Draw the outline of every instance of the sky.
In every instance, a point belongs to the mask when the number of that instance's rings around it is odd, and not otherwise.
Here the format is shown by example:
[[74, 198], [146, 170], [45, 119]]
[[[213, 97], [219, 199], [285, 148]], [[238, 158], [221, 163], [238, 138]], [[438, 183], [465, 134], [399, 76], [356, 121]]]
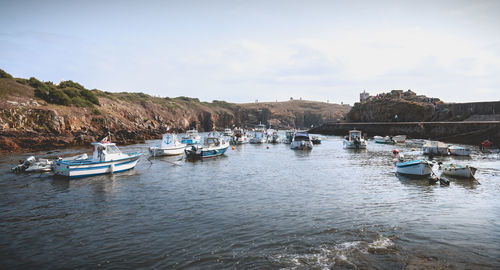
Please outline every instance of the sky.
[[410, 90], [449, 102], [500, 101], [500, 1], [355, 1], [271, 1], [189, 1], [96, 1], [14, 0], [1, 2], [0, 14], [0, 68], [16, 77], [28, 78], [32, 76], [44, 81], [74, 80], [88, 88], [116, 92], [142, 92], [162, 97], [191, 96], [205, 101], [222, 100], [233, 102], [244, 102], [286, 100], [294, 98], [352, 104], [359, 100], [359, 93], [364, 90], [372, 94], [398, 89]]

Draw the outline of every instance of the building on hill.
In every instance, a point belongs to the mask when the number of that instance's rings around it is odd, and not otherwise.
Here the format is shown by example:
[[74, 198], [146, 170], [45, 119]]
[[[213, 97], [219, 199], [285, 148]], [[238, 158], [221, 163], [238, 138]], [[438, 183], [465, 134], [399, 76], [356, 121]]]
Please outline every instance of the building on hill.
[[364, 92], [360, 93], [360, 102], [362, 102], [368, 100], [370, 96], [369, 93], [364, 90], [362, 91]]

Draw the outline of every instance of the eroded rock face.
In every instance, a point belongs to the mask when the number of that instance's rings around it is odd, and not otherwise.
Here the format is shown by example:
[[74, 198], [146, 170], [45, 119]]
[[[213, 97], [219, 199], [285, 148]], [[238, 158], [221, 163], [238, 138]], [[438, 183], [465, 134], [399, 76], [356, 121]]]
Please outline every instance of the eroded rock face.
[[[121, 100], [100, 98], [101, 106], [94, 108], [85, 108], [58, 106], [57, 105], [31, 106], [10, 105], [0, 109], [0, 151], [17, 151], [23, 149], [48, 149], [73, 145], [88, 145], [91, 141], [99, 140], [111, 132], [113, 141], [122, 144], [140, 143], [147, 139], [159, 138], [168, 129], [181, 132], [196, 126], [201, 132], [235, 126], [252, 127], [260, 122], [278, 129], [301, 128], [319, 124], [328, 120], [328, 115], [322, 115], [322, 109], [294, 110], [292, 105], [287, 104], [291, 109], [276, 108], [267, 104], [256, 104], [245, 105], [229, 104], [224, 107], [206, 106], [200, 103], [174, 107], [165, 107], [153, 102], [145, 101], [138, 104]], [[343, 115], [347, 110], [338, 114]]]
[[434, 104], [430, 103], [421, 103], [403, 100], [376, 100], [362, 103], [356, 103], [347, 115], [347, 120], [355, 122], [384, 122], [399, 121], [403, 122], [424, 121], [432, 121], [433, 118], [436, 112], [436, 108]]

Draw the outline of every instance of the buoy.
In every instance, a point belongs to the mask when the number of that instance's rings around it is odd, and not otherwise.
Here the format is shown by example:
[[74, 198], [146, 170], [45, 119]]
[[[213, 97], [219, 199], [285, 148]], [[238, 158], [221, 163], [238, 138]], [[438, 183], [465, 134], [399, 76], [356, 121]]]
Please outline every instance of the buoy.
[[395, 149], [391, 152], [393, 152], [393, 154], [395, 154], [399, 153], [399, 150]]
[[235, 147], [233, 145], [232, 150], [235, 150]]
[[266, 149], [269, 149], [269, 146], [266, 146]]

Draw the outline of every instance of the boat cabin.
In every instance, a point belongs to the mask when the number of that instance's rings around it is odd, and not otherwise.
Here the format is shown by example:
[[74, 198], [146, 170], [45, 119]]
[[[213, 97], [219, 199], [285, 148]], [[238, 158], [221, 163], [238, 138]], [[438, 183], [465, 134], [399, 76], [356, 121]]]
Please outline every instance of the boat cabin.
[[349, 135], [348, 140], [351, 141], [356, 141], [356, 140], [358, 141], [362, 139], [362, 136], [361, 131], [355, 130], [351, 130], [350, 132], [349, 130]]
[[241, 129], [236, 129], [234, 130], [234, 134], [236, 137], [240, 137], [244, 135], [244, 131]]
[[186, 131], [186, 137], [193, 137], [198, 135], [198, 131], [195, 129], [190, 130]]
[[176, 135], [172, 134], [163, 134], [162, 138], [161, 147], [163, 148], [169, 145], [176, 144], [179, 142]]
[[221, 139], [220, 135], [216, 132], [210, 132], [205, 139], [205, 146], [212, 147], [218, 146], [222, 144], [220, 143], [223, 143], [223, 139]]
[[256, 126], [255, 131], [264, 132], [265, 132], [266, 128], [266, 126], [264, 124], [260, 123], [257, 125]]
[[115, 143], [105, 142], [94, 142], [92, 143], [93, 147], [93, 160], [98, 161], [110, 161], [121, 157], [122, 153], [118, 148]]
[[310, 141], [310, 137], [308, 133], [304, 132], [297, 132], [294, 137], [294, 141]]

